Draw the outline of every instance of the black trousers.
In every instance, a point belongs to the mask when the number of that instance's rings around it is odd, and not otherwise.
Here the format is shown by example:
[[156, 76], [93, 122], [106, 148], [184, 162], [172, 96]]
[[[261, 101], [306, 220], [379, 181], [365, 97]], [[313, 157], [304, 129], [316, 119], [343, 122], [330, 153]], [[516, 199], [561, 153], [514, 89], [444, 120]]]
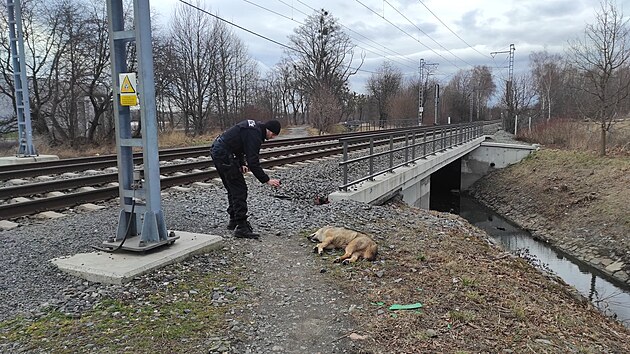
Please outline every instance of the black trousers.
[[241, 172], [239, 163], [232, 153], [226, 149], [225, 145], [219, 141], [215, 141], [212, 146], [211, 151], [213, 162], [218, 172], [223, 184], [227, 191], [228, 201], [228, 206], [227, 211], [231, 219], [237, 222], [238, 224], [243, 223], [247, 220], [247, 203], [248, 189], [244, 178]]

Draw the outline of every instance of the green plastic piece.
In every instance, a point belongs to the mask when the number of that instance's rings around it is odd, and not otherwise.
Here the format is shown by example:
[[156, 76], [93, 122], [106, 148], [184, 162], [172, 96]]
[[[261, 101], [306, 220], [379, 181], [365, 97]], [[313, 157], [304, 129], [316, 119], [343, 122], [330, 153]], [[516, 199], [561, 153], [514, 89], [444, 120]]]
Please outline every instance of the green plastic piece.
[[389, 310], [406, 310], [417, 309], [422, 307], [422, 304], [420, 303], [416, 303], [412, 304], [408, 304], [402, 305], [398, 304], [394, 304], [389, 307]]

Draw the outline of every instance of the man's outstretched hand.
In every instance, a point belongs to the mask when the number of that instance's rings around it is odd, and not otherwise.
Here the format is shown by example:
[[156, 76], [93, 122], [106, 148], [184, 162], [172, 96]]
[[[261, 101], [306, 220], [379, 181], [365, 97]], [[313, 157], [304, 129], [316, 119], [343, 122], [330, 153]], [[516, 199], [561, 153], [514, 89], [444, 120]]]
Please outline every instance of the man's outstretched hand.
[[278, 179], [269, 179], [271, 180], [267, 181], [267, 184], [274, 187], [279, 187], [280, 185], [280, 180]]

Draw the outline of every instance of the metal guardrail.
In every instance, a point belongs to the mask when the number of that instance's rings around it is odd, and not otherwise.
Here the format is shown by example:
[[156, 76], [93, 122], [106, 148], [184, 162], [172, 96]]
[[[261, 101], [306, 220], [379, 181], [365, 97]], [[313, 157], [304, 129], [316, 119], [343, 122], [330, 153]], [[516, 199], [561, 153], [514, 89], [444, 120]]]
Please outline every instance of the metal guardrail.
[[[418, 160], [455, 146], [471, 141], [483, 135], [484, 122], [474, 122], [447, 126], [431, 127], [416, 127], [404, 132], [375, 134], [365, 137], [343, 138], [339, 140], [343, 148], [343, 160], [339, 164], [343, 170], [343, 185], [339, 186], [340, 191], [347, 191], [349, 187], [367, 180], [374, 180], [374, 177], [390, 172], [401, 166], [407, 166]], [[350, 145], [369, 139], [369, 151], [367, 155], [349, 159], [348, 153]], [[349, 182], [348, 171], [352, 164], [363, 164], [368, 161], [368, 170], [366, 175]], [[375, 164], [384, 158], [388, 158], [387, 168], [375, 171]], [[385, 150], [375, 152], [374, 148], [376, 145], [385, 146]], [[403, 160], [400, 162], [394, 163], [395, 160]], [[385, 140], [390, 143], [382, 144]]]

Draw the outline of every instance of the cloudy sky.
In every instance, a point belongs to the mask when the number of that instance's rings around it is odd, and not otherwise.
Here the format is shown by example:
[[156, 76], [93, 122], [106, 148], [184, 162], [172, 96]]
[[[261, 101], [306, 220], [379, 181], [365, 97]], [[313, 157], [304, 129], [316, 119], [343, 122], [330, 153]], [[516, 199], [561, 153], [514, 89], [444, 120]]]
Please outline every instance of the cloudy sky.
[[[528, 70], [530, 52], [546, 50], [551, 53], [562, 53], [568, 41], [582, 35], [586, 24], [594, 23], [595, 11], [599, 9], [599, 0], [198, 0], [150, 0], [150, 5], [159, 15], [159, 21], [166, 24], [175, 6], [186, 6], [183, 2], [198, 5], [226, 20], [280, 43], [288, 44], [288, 36], [315, 10], [324, 8], [337, 18], [356, 46], [354, 66], [359, 66], [361, 54], [366, 57], [359, 73], [352, 80], [352, 90], [364, 92], [366, 79], [386, 60], [390, 60], [410, 79], [418, 76], [419, 59], [438, 64], [435, 74], [444, 83], [459, 70], [467, 70], [476, 65], [488, 65], [499, 79], [507, 78], [510, 43], [515, 45], [514, 75]], [[262, 69], [274, 66], [281, 58], [284, 47], [237, 28], [233, 28], [235, 34], [247, 45], [250, 55], [261, 64]], [[617, 0], [620, 8], [627, 15], [630, 10], [630, 0]]]

